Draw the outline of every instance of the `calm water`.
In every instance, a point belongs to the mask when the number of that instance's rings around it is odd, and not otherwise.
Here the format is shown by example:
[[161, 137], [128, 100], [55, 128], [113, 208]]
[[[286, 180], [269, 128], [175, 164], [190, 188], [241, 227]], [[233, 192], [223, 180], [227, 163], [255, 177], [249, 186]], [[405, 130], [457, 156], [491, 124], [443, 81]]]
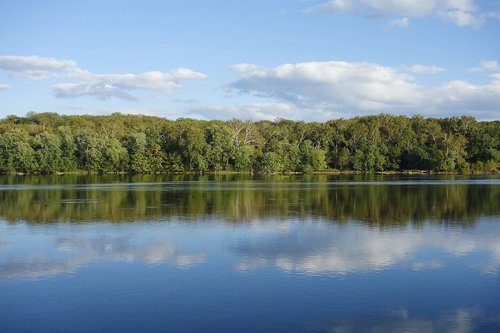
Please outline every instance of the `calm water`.
[[0, 178], [0, 332], [63, 332], [76, 331], [163, 332], [500, 332], [500, 177], [377, 177], [287, 176], [260, 178], [238, 177], [8, 177]]

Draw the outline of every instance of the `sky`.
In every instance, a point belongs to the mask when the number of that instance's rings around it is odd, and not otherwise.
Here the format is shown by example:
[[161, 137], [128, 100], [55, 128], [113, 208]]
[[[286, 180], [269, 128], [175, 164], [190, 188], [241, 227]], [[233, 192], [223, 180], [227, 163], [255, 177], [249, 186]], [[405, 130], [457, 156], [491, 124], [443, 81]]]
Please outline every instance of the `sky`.
[[500, 0], [264, 0], [242, 1], [221, 0], [109, 1], [51, 1], [1, 0], [0, 5], [0, 118], [10, 115], [24, 116], [29, 112], [105, 115], [117, 112], [152, 115], [169, 118], [274, 120], [280, 118], [309, 121], [318, 121], [384, 113], [411, 116], [418, 114], [427, 117], [473, 116], [480, 120], [500, 120]]

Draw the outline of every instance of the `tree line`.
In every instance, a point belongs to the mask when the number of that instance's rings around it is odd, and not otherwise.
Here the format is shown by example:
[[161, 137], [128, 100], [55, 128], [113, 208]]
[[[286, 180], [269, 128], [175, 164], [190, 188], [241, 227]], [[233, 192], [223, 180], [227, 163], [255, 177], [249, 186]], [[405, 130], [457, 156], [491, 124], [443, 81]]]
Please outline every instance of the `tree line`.
[[500, 164], [500, 121], [478, 121], [472, 117], [433, 118], [397, 116], [385, 114], [332, 120], [322, 123], [278, 119], [274, 121], [246, 121], [234, 119], [228, 121], [183, 119], [173, 120], [145, 115], [128, 115], [117, 113], [107, 116], [82, 116], [32, 112], [23, 117], [12, 115], [0, 120], [0, 173], [51, 174], [61, 172], [116, 173], [121, 172], [150, 174], [176, 172], [247, 172], [267, 174], [271, 173], [337, 171], [375, 172], [415, 170], [470, 173], [477, 172], [498, 172]]

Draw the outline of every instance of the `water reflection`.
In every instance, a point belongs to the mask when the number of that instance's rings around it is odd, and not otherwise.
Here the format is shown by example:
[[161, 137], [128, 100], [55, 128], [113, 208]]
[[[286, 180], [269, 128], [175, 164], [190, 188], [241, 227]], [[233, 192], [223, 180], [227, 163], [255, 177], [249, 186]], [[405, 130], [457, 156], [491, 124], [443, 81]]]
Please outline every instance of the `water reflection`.
[[194, 265], [203, 264], [206, 260], [206, 254], [192, 251], [188, 249], [183, 252], [167, 235], [155, 234], [150, 231], [141, 231], [141, 235], [133, 235], [137, 228], [113, 229], [103, 225], [98, 229], [84, 230], [74, 226], [62, 226], [45, 230], [25, 228], [24, 224], [19, 224], [13, 227], [0, 224], [0, 232], [8, 233], [13, 241], [3, 241], [4, 254], [0, 258], [0, 279], [32, 278], [33, 279], [47, 277], [76, 272], [80, 268], [102, 262], [136, 262], [151, 265], [166, 263], [174, 265], [180, 268], [188, 268]]
[[172, 178], [153, 178], [154, 182], [142, 182], [142, 178], [125, 180], [136, 181], [121, 183], [119, 178], [76, 177], [70, 178], [49, 178], [44, 182], [38, 178], [23, 178], [25, 183], [18, 184], [4, 177], [4, 185], [0, 186], [0, 218], [9, 221], [23, 220], [32, 223], [43, 223], [59, 221], [91, 222], [98, 221], [120, 222], [142, 220], [174, 219], [179, 218], [192, 219], [209, 217], [223, 219], [228, 222], [248, 222], [270, 219], [285, 219], [293, 218], [306, 219], [311, 216], [341, 223], [356, 220], [371, 225], [386, 227], [403, 226], [410, 224], [417, 225], [430, 220], [444, 224], [473, 224], [480, 216], [500, 216], [500, 182], [499, 178], [479, 179], [462, 179], [445, 182], [441, 177], [430, 177], [392, 180], [382, 183], [378, 177], [371, 181], [351, 182], [341, 179], [331, 179], [325, 176], [295, 177], [229, 181], [206, 177], [189, 181]]
[[271, 266], [286, 271], [308, 274], [344, 274], [358, 272], [374, 271], [398, 265], [414, 270], [440, 269], [444, 264], [440, 260], [448, 255], [460, 257], [462, 261], [484, 273], [495, 274], [500, 267], [500, 230], [491, 219], [484, 218], [471, 230], [464, 231], [460, 228], [443, 228], [426, 225], [418, 229], [410, 227], [388, 230], [368, 228], [358, 223], [351, 223], [339, 226], [314, 222], [298, 224], [291, 230], [252, 241], [243, 240], [234, 246], [233, 251], [242, 259], [233, 267], [237, 270], [246, 271]]
[[458, 308], [451, 311], [444, 312], [435, 317], [418, 315], [414, 315], [407, 308], [400, 308], [384, 315], [362, 317], [349, 320], [344, 320], [326, 324], [311, 324], [310, 328], [315, 331], [338, 333], [365, 332], [369, 333], [386, 332], [443, 333], [461, 333], [484, 332], [497, 332], [500, 327], [500, 312], [492, 315], [488, 315], [478, 306], [470, 308]]
[[90, 331], [257, 332], [494, 332], [500, 331], [499, 271], [500, 267], [499, 183], [497, 178], [483, 180], [393, 179], [387, 183], [367, 178], [361, 183], [325, 178], [303, 178], [223, 181], [219, 179], [154, 179], [150, 182], [131, 179], [121, 183], [109, 178], [88, 179], [76, 177], [74, 181], [46, 180], [32, 183], [0, 185], [0, 314], [0, 331], [30, 331], [65, 332], [80, 328]]
[[[384, 269], [398, 269], [418, 271], [446, 269], [451, 258], [458, 258], [464, 267], [473, 269], [483, 274], [496, 275], [500, 267], [500, 230], [492, 218], [481, 218], [473, 229], [425, 224], [417, 228], [411, 226], [394, 229], [371, 228], [357, 222], [340, 225], [318, 220], [302, 221], [297, 220], [260, 222], [256, 224], [242, 224], [235, 228], [228, 228], [221, 224], [198, 220], [185, 224], [178, 222], [156, 225], [145, 223], [113, 225], [109, 224], [96, 224], [84, 226], [76, 224], [59, 224], [46, 229], [42, 226], [34, 227], [21, 223], [12, 225], [0, 223], [0, 232], [11, 236], [1, 242], [0, 278], [36, 278], [74, 272], [81, 267], [102, 262], [138, 262], [150, 265], [166, 263], [183, 268], [203, 264], [208, 260], [209, 244], [226, 249], [218, 257], [230, 257], [231, 265], [237, 272], [248, 272], [268, 267], [287, 272], [308, 275], [328, 274], [335, 275], [378, 271]], [[172, 230], [182, 231], [180, 235]]]

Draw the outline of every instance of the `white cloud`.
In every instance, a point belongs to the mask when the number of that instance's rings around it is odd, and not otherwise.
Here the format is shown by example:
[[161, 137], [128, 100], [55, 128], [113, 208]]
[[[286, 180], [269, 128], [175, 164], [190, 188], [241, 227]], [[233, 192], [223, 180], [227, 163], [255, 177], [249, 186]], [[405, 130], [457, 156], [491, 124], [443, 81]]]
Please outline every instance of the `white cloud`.
[[409, 21], [407, 17], [401, 17], [403, 18], [394, 19], [390, 21], [390, 25], [393, 27], [397, 28], [401, 28], [403, 29], [408, 27], [409, 25]]
[[414, 64], [416, 65], [408, 66], [404, 66], [402, 67], [403, 71], [405, 71], [418, 74], [437, 74], [442, 72], [446, 70], [444, 68], [432, 65], [433, 66], [429, 66], [418, 64]]
[[58, 76], [61, 77], [76, 77], [80, 78], [85, 77], [91, 73], [89, 73], [78, 68], [75, 61], [67, 60], [63, 60], [52, 58], [48, 58], [36, 56], [0, 56], [0, 68], [12, 75], [23, 76], [32, 79], [41, 79]]
[[[357, 15], [368, 17], [388, 17], [392, 16], [399, 17], [415, 17], [438, 16], [444, 20], [452, 22], [460, 26], [466, 26], [479, 27], [482, 22], [482, 15], [478, 14], [478, 8], [474, 0], [331, 0], [305, 10], [308, 12], [323, 12], [337, 14], [335, 13]], [[409, 20], [400, 19], [391, 21], [397, 26], [406, 27]]]
[[[207, 75], [199, 72], [196, 72], [190, 69], [184, 68], [181, 68], [177, 69], [172, 72], [172, 76], [176, 78], [177, 79], [194, 79], [198, 80], [207, 79]], [[147, 72], [149, 73], [144, 73], [146, 74], [154, 76], [160, 76], [160, 74], [164, 74], [166, 73], [156, 72]]]
[[337, 108], [344, 105], [353, 106], [364, 109], [382, 109], [390, 104], [401, 106], [412, 102], [419, 97], [414, 94], [413, 84], [409, 82], [409, 78], [406, 74], [397, 72], [390, 68], [368, 63], [359, 63], [337, 62], [331, 62], [316, 62], [293, 64], [285, 64], [275, 68], [246, 71], [241, 71], [242, 66], [232, 67], [239, 70], [244, 78], [231, 84], [230, 88], [235, 89], [243, 93], [253, 92], [263, 96], [272, 97], [287, 101], [302, 107], [313, 107], [324, 106], [332, 108]]
[[124, 74], [120, 75], [116, 74], [107, 75], [97, 74], [93, 75], [83, 82], [79, 83], [59, 84], [54, 86], [56, 97], [67, 98], [72, 98], [84, 96], [93, 96], [99, 99], [107, 99], [112, 97], [116, 97], [127, 100], [134, 100], [135, 98], [127, 92], [130, 90], [138, 89], [159, 90], [165, 93], [169, 93], [173, 90], [181, 87], [180, 80], [194, 79], [199, 80], [207, 78], [204, 74], [187, 69], [181, 68], [168, 73], [155, 71], [138, 74]]
[[500, 71], [500, 67], [497, 62], [498, 61], [492, 60], [484, 60], [480, 62], [480, 67], [483, 69], [495, 71]]
[[4, 84], [0, 83], [0, 91], [10, 89], [11, 87], [10, 85], [6, 84]]
[[[94, 110], [95, 114], [98, 115], [109, 115], [115, 113], [127, 114], [136, 115], [140, 115], [157, 116], [161, 112], [158, 110], [154, 110], [135, 108], [106, 108], [98, 110]], [[87, 111], [86, 114], [92, 113]]]
[[235, 64], [228, 67], [238, 72], [247, 74], [248, 75], [261, 75], [259, 74], [265, 75], [266, 70], [265, 67], [253, 64]]
[[117, 87], [112, 85], [105, 82], [91, 82], [87, 83], [75, 83], [59, 84], [54, 86], [55, 96], [59, 98], [74, 98], [86, 96], [92, 96], [97, 99], [104, 100], [108, 99], [112, 97], [116, 97], [122, 99], [131, 101], [136, 100], [132, 95], [125, 91]]
[[[453, 81], [433, 86], [415, 84], [415, 79], [404, 71], [389, 67], [371, 63], [356, 63], [332, 61], [329, 62], [315, 62], [281, 65], [274, 68], [266, 68], [250, 64], [243, 64], [232, 66], [242, 77], [228, 86], [231, 91], [243, 94], [252, 94], [273, 99], [290, 104], [302, 109], [325, 114], [360, 115], [370, 113], [387, 112], [403, 114], [419, 114], [441, 116], [460, 113], [469, 114], [482, 119], [497, 119], [500, 106], [500, 79], [493, 77], [489, 84], [477, 85], [462, 81]], [[436, 66], [415, 65], [408, 67], [408, 71], [422, 73], [438, 73], [443, 69]]]
[[215, 119], [226, 120], [234, 118], [249, 120], [274, 120], [278, 118], [297, 119], [300, 115], [300, 111], [292, 105], [285, 103], [253, 103], [255, 104], [235, 105], [196, 105], [188, 108], [185, 113], [187, 113], [189, 117], [201, 119]]
[[320, 11], [336, 13], [340, 13], [357, 14], [369, 16], [380, 16], [397, 15], [415, 17], [426, 16], [434, 14], [441, 10], [458, 10], [468, 12], [474, 12], [478, 9], [473, 0], [384, 0], [331, 0], [306, 10], [311, 11]]
[[32, 79], [41, 79], [52, 77], [79, 79], [78, 83], [62, 83], [54, 86], [55, 96], [61, 98], [73, 98], [85, 96], [90, 96], [103, 100], [115, 97], [127, 100], [136, 100], [128, 91], [138, 89], [157, 90], [167, 93], [182, 86], [180, 80], [200, 80], [208, 78], [205, 74], [185, 68], [179, 68], [169, 72], [152, 71], [136, 74], [96, 74], [80, 69], [74, 61], [34, 56], [0, 56], [0, 68], [12, 75], [23, 76]]
[[457, 25], [462, 27], [469, 26], [478, 28], [483, 22], [482, 18], [478, 16], [473, 13], [460, 10], [452, 10], [448, 11], [440, 11], [438, 14], [443, 20], [451, 22]]
[[357, 7], [355, 3], [354, 3], [350, 0], [332, 0], [314, 7], [307, 9], [307, 11], [329, 11], [333, 12], [352, 13], [356, 11]]
[[484, 14], [484, 17], [491, 18], [493, 18], [497, 20], [500, 20], [500, 11], [496, 11], [498, 12], [489, 12]]

